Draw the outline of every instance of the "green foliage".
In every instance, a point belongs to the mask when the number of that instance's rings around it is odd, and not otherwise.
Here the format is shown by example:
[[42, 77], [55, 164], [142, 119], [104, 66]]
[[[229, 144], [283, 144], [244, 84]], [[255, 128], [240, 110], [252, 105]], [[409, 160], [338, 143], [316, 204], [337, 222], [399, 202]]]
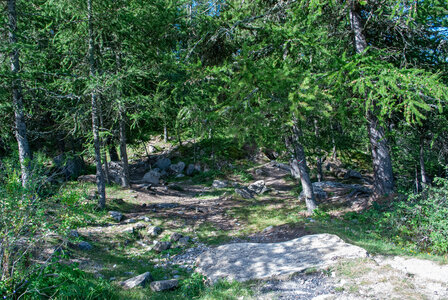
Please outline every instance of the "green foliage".
[[422, 193], [415, 195], [410, 195], [408, 199], [394, 202], [387, 208], [377, 205], [372, 209], [360, 214], [348, 214], [344, 217], [348, 220], [357, 220], [360, 224], [369, 225], [369, 230], [384, 238], [388, 239], [401, 247], [406, 247], [413, 251], [426, 252], [436, 254], [443, 254], [448, 252], [448, 179], [437, 178], [435, 186], [427, 187]]
[[[48, 265], [39, 272], [35, 273], [28, 279], [27, 283], [22, 290], [24, 291], [22, 294], [24, 299], [40, 299], [44, 298], [59, 299], [118, 299], [115, 289], [108, 280], [97, 278], [80, 270], [76, 264], [65, 264], [57, 262]], [[16, 291], [17, 295], [22, 291]]]

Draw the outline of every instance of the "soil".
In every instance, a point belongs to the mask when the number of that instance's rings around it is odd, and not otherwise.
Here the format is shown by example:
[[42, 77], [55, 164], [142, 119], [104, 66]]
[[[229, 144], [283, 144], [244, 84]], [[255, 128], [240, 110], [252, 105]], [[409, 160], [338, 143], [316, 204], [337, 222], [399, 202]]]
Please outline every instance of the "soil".
[[[342, 265], [332, 270], [307, 274], [297, 274], [288, 279], [278, 280], [274, 279], [257, 283], [255, 289], [255, 299], [431, 299], [448, 299], [447, 278], [440, 280], [414, 275], [386, 262], [380, 264], [373, 259], [368, 259], [349, 266]], [[213, 188], [193, 183], [191, 179], [185, 176], [185, 180], [170, 184], [146, 188], [139, 184], [133, 184], [129, 191], [132, 198], [124, 212], [127, 220], [146, 216], [150, 218], [155, 216], [164, 220], [163, 228], [173, 231], [180, 230], [191, 232], [192, 238], [201, 224], [207, 223], [219, 230], [225, 230], [231, 236], [246, 225], [242, 221], [231, 217], [226, 212], [232, 209], [248, 205], [248, 201], [237, 197], [230, 190], [225, 194], [215, 193]], [[286, 179], [289, 174], [270, 163], [257, 167], [263, 171], [254, 173], [253, 181], [264, 180], [267, 186], [272, 189], [267, 200], [265, 196], [256, 201], [258, 205], [271, 205], [273, 209], [297, 204], [298, 199], [290, 194], [296, 185], [291, 181]], [[270, 243], [287, 241], [312, 233], [300, 225], [283, 224], [279, 226], [269, 227], [259, 232], [243, 237], [234, 236], [229, 242], [245, 242]], [[366, 195], [350, 196], [352, 191], [341, 188], [324, 188], [330, 197], [319, 204], [339, 208], [330, 213], [336, 216], [347, 211], [358, 211], [370, 205], [370, 198]], [[82, 236], [101, 240], [105, 248], [113, 247], [114, 237], [133, 224], [123, 223], [104, 226], [77, 229]], [[185, 255], [191, 268], [196, 256], [205, 251], [208, 246], [195, 241]], [[93, 261], [79, 259], [82, 267], [98, 272], [105, 266]], [[137, 180], [143, 176], [142, 168], [135, 164], [132, 179]], [[229, 178], [237, 184], [245, 185], [236, 178]], [[144, 247], [136, 247], [135, 252], [148, 250]], [[367, 181], [359, 182], [366, 187], [371, 188]], [[326, 178], [326, 180], [336, 180], [336, 178]]]

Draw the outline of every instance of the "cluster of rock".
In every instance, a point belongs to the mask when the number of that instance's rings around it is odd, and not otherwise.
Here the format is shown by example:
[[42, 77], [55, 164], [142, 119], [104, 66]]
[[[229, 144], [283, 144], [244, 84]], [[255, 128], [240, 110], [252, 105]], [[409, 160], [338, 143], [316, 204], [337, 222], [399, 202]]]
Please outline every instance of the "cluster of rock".
[[179, 284], [178, 280], [174, 279], [170, 280], [154, 281], [149, 271], [139, 275], [121, 282], [121, 286], [126, 289], [131, 289], [137, 287], [145, 287], [149, 282], [151, 290], [155, 292], [159, 292], [167, 290], [171, 290], [177, 288]]
[[181, 161], [173, 165], [169, 158], [161, 157], [163, 158], [158, 159], [155, 164], [153, 169], [145, 174], [142, 179], [143, 182], [152, 184], [156, 185], [159, 184], [161, 178], [169, 175], [174, 176], [178, 178], [186, 176], [191, 176], [197, 173], [201, 172], [201, 166], [199, 163], [186, 165], [185, 163]]
[[[324, 189], [325, 188], [336, 188], [345, 189], [350, 191], [348, 198], [355, 196], [362, 195], [370, 195], [372, 192], [372, 190], [362, 185], [358, 184], [346, 184], [338, 182], [330, 181], [322, 181], [320, 182], [316, 182], [312, 183], [313, 189], [314, 194], [317, 199], [322, 200], [326, 199], [328, 196]], [[303, 190], [298, 198], [303, 200], [305, 197]]]
[[238, 188], [235, 189], [235, 193], [236, 193], [245, 199], [249, 199], [253, 198], [257, 195], [260, 195], [265, 193], [269, 191], [270, 190], [266, 185], [264, 180], [260, 180], [251, 184], [246, 187], [242, 187]]

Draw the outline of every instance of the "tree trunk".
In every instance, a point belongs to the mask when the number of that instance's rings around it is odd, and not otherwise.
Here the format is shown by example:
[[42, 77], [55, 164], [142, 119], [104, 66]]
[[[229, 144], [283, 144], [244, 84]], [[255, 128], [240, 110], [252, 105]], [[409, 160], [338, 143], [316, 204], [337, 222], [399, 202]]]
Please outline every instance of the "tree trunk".
[[[99, 134], [98, 105], [97, 96], [95, 90], [91, 92], [92, 120], [92, 125], [94, 145], [95, 152], [96, 172], [96, 178], [98, 194], [99, 194], [98, 205], [100, 209], [104, 209], [106, 200], [105, 189], [105, 184], [101, 161], [100, 137]], [[90, 76], [92, 79], [95, 75], [94, 45], [93, 33], [92, 12], [92, 0], [87, 0], [88, 16], [88, 23], [89, 45], [88, 49], [90, 69]]]
[[[126, 113], [122, 103], [121, 105], [120, 103], [119, 113], [120, 111], [120, 120], [119, 124], [120, 128], [120, 153], [123, 173], [122, 174], [122, 187], [130, 187], [130, 176], [128, 158], [127, 154], [126, 137]], [[146, 146], [145, 144], [145, 148], [146, 150]]]
[[421, 182], [422, 188], [424, 189], [428, 184], [428, 179], [426, 175], [425, 165], [424, 158], [424, 140], [423, 136], [420, 136], [419, 162], [420, 164]]
[[[380, 124], [378, 119], [373, 109], [370, 109], [367, 114], [368, 131], [371, 148], [373, 166], [374, 176], [374, 183], [375, 193], [379, 195], [389, 194], [393, 193], [394, 187], [394, 180], [393, 176], [392, 163], [387, 140], [384, 129]], [[352, 31], [353, 31], [355, 48], [357, 53], [363, 53], [367, 47], [367, 43], [364, 35], [362, 31], [361, 17], [359, 11], [360, 9], [357, 1], [352, 1], [350, 9], [350, 19]], [[375, 103], [373, 103], [373, 107], [375, 107]]]
[[[103, 152], [102, 157], [103, 155], [104, 173], [105, 181], [108, 185], [109, 184], [111, 183], [110, 179], [109, 164], [108, 166], [107, 155], [107, 143], [105, 138], [103, 138], [102, 141], [102, 146]], [[98, 110], [100, 123], [100, 132], [104, 132], [105, 131], [104, 126], [102, 109], [102, 105], [101, 101], [97, 101], [98, 106]]]
[[291, 176], [295, 179], [300, 180], [300, 171], [298, 161], [296, 158], [291, 158], [289, 162], [290, 163], [290, 167], [291, 171], [290, 170]]
[[17, 44], [16, 32], [17, 30], [17, 23], [16, 0], [8, 0], [8, 10], [9, 32], [8, 31], [10, 45], [12, 49], [10, 54], [11, 66], [11, 71], [14, 77], [12, 81], [12, 94], [13, 106], [15, 117], [15, 134], [18, 145], [19, 157], [21, 168], [21, 179], [23, 187], [27, 187], [30, 179], [31, 165], [30, 167], [31, 159], [31, 153], [27, 137], [27, 131], [23, 109], [23, 97], [21, 87], [21, 80], [17, 77], [20, 70], [19, 59], [19, 50]]
[[[316, 162], [317, 172], [317, 176], [318, 182], [324, 181], [323, 180], [323, 174], [322, 165], [321, 150], [318, 146], [317, 153], [317, 158]], [[319, 138], [319, 133], [318, 122], [316, 118], [314, 121], [315, 137], [317, 141]]]
[[164, 143], [167, 143], [168, 141], [168, 131], [167, 126], [165, 121], [164, 126]]
[[292, 128], [291, 145], [293, 146], [295, 158], [297, 160], [302, 188], [305, 196], [305, 201], [308, 213], [312, 213], [318, 207], [316, 202], [314, 193], [308, 170], [304, 149], [300, 141], [301, 132], [295, 123]]

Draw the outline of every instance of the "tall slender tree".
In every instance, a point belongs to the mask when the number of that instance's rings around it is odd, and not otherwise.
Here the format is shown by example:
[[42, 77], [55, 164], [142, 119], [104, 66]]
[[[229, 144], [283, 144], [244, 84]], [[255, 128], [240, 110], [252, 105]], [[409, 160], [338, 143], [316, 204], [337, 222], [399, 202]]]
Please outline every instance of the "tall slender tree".
[[[92, 127], [94, 147], [95, 154], [96, 170], [96, 177], [98, 196], [98, 205], [100, 209], [104, 209], [106, 201], [105, 186], [105, 182], [103, 170], [101, 160], [101, 145], [99, 129], [99, 104], [98, 99], [95, 88], [91, 92], [91, 105]], [[88, 26], [88, 48], [89, 64], [90, 68], [89, 72], [90, 78], [93, 82], [95, 80], [96, 72], [95, 66], [94, 45], [94, 37], [92, 9], [92, 0], [87, 0]]]
[[29, 185], [30, 175], [31, 152], [28, 141], [23, 104], [23, 96], [20, 76], [19, 49], [16, 33], [17, 31], [17, 21], [16, 0], [8, 0], [7, 4], [9, 27], [9, 42], [11, 46], [10, 60], [11, 62], [11, 71], [13, 76], [12, 83], [12, 99], [15, 118], [15, 134], [18, 145], [20, 165], [21, 165], [21, 173], [22, 185], [25, 187]]

